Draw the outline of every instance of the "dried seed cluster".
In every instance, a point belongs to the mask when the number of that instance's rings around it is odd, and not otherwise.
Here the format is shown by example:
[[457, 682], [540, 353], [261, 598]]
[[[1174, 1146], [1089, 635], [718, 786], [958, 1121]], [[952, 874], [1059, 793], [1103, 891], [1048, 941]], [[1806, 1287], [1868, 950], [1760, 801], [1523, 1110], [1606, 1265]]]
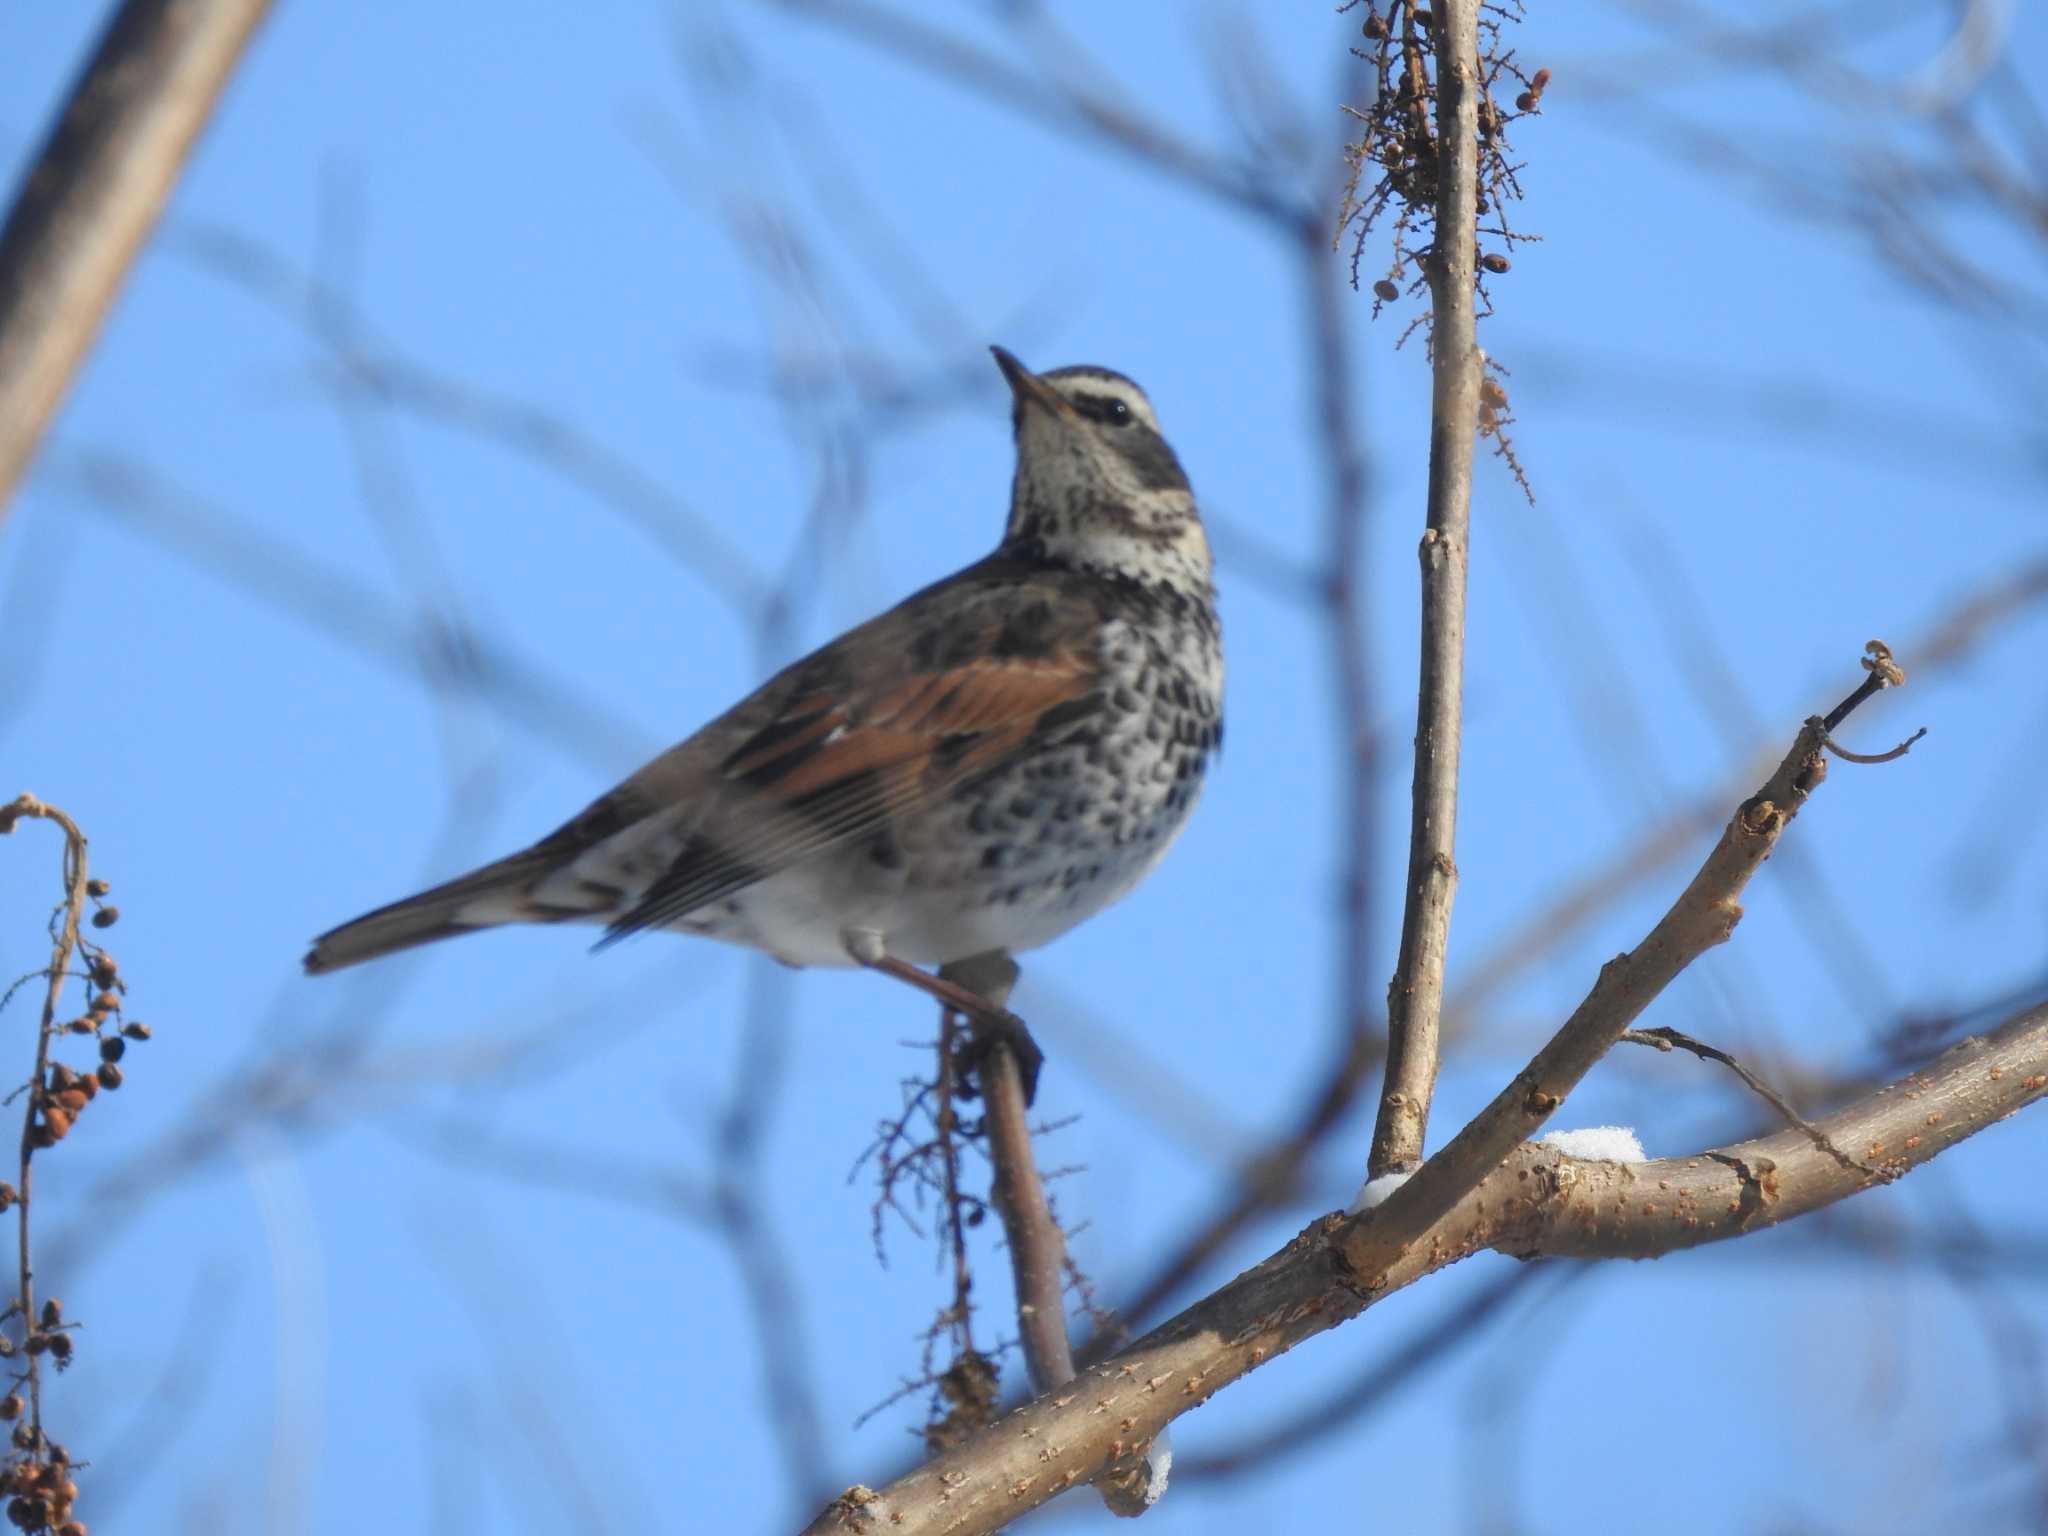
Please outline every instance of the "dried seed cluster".
[[[146, 1023], [123, 1016], [127, 986], [113, 953], [81, 936], [79, 950], [83, 977], [95, 990], [85, 1013], [59, 1026], [61, 1032], [71, 1035], [91, 1035], [96, 1038], [97, 1064], [82, 1071], [51, 1060], [36, 1095], [36, 1123], [30, 1137], [35, 1148], [48, 1148], [69, 1136], [81, 1112], [103, 1090], [116, 1091], [126, 1082], [122, 1063], [130, 1042], [149, 1041], [153, 1033]], [[89, 879], [86, 893], [95, 905], [91, 925], [103, 931], [119, 920], [119, 909], [104, 900], [111, 892], [107, 880]], [[13, 1202], [14, 1193], [10, 1186], [0, 1185], [0, 1210]]]
[[[150, 1026], [125, 1014], [128, 984], [114, 955], [72, 922], [71, 914], [80, 911], [76, 884], [52, 923], [54, 935], [77, 938], [68, 974], [91, 989], [84, 1013], [48, 1027], [39, 1045], [39, 1069], [29, 1081], [22, 1177], [27, 1179], [30, 1157], [69, 1138], [85, 1110], [104, 1092], [119, 1090], [125, 1082], [124, 1061], [131, 1045], [152, 1039]], [[62, 1372], [74, 1359], [76, 1325], [55, 1297], [33, 1306], [25, 1289], [0, 1309], [0, 1358], [13, 1366], [12, 1380], [0, 1387], [0, 1424], [8, 1425], [14, 1456], [0, 1471], [0, 1496], [12, 1527], [41, 1536], [86, 1536], [87, 1526], [73, 1515], [78, 1492], [72, 1459], [41, 1427], [41, 1367], [46, 1361]], [[87, 879], [82, 895], [91, 903], [89, 927], [102, 934], [120, 921], [121, 911], [107, 900], [111, 888], [104, 879]], [[80, 1035], [93, 1037], [93, 1059], [77, 1067], [56, 1058], [60, 1044]], [[0, 1182], [0, 1213], [22, 1205], [27, 1183]], [[73, 856], [82, 860], [83, 840], [74, 842]]]
[[[12, 1525], [27, 1532], [54, 1532], [54, 1536], [87, 1536], [87, 1524], [74, 1518], [72, 1512], [79, 1493], [67, 1452], [59, 1444], [45, 1443], [43, 1457], [21, 1459], [0, 1471], [0, 1497], [7, 1497], [7, 1518]], [[14, 1434], [16, 1446], [21, 1447], [25, 1426], [18, 1426]], [[21, 1407], [17, 1396], [0, 1403], [13, 1403], [17, 1416]]]
[[[1411, 0], [1369, 0], [1362, 30], [1367, 46], [1354, 51], [1374, 67], [1374, 96], [1369, 106], [1345, 108], [1363, 127], [1347, 154], [1351, 171], [1341, 210], [1339, 236], [1352, 233], [1352, 282], [1359, 287], [1367, 239], [1390, 208], [1394, 211], [1393, 246], [1388, 273], [1371, 284], [1377, 308], [1427, 284], [1438, 192], [1439, 146], [1436, 132], [1435, 15]], [[1519, 4], [1485, 6], [1480, 19], [1479, 183], [1476, 202], [1482, 236], [1500, 248], [1476, 252], [1479, 292], [1485, 301], [1485, 277], [1510, 271], [1509, 251], [1515, 244], [1540, 238], [1509, 227], [1504, 206], [1522, 196], [1508, 138], [1509, 124], [1538, 112], [1552, 72], [1542, 68], [1525, 77], [1501, 39], [1501, 26], [1520, 19]], [[1493, 97], [1509, 80], [1520, 84], [1513, 111], [1504, 113]]]

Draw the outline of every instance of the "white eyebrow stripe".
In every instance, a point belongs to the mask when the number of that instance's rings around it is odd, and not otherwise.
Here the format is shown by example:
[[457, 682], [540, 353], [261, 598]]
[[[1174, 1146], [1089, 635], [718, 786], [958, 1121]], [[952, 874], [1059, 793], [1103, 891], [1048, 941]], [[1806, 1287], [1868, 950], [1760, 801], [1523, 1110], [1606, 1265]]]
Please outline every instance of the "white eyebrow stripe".
[[1054, 385], [1070, 398], [1085, 395], [1119, 400], [1129, 408], [1135, 417], [1158, 432], [1157, 418], [1149, 399], [1137, 385], [1123, 379], [1080, 375], [1057, 379]]

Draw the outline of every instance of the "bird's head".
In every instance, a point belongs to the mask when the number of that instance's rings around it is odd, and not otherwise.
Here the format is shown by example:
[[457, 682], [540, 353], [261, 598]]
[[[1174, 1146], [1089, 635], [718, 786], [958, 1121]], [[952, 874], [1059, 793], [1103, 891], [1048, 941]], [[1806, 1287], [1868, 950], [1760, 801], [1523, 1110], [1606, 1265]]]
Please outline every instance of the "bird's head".
[[1160, 431], [1151, 401], [1133, 380], [1107, 369], [1080, 365], [1034, 375], [1012, 354], [999, 347], [991, 349], [1012, 391], [1017, 464], [1005, 547], [1056, 563], [1204, 590], [1210, 583], [1211, 553], [1184, 470]]

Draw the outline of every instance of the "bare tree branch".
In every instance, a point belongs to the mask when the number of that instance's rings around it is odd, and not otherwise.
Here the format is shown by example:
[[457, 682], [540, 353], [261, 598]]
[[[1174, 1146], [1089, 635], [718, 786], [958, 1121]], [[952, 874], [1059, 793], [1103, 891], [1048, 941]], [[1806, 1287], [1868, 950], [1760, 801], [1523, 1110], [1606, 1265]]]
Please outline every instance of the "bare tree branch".
[[[980, 1047], [985, 1053], [977, 1076], [986, 1111], [989, 1152], [995, 1171], [991, 1197], [1002, 1222], [1010, 1252], [1021, 1339], [1034, 1390], [1046, 1392], [1073, 1378], [1074, 1365], [1064, 1317], [1066, 1253], [1064, 1236], [1049, 1207], [1034, 1156], [1023, 1078], [1014, 1054], [1003, 1040], [983, 1033]], [[1016, 962], [1000, 952], [943, 967], [940, 974], [1001, 1007], [1006, 1005], [1018, 974]]]
[[[1646, 1258], [1749, 1233], [1814, 1211], [1871, 1186], [1872, 1179], [1838, 1164], [1797, 1130], [1690, 1156], [1631, 1164], [1581, 1161], [1529, 1143], [1516, 1148], [1365, 1286], [1341, 1256], [1348, 1239], [1385, 1221], [1393, 1200], [1359, 1218], [1324, 1217], [1262, 1263], [1109, 1360], [1087, 1368], [1070, 1388], [1036, 1400], [882, 1490], [850, 1489], [807, 1528], [806, 1536], [848, 1533], [967, 1536], [994, 1531], [1081, 1481], [1223, 1388], [1306, 1339], [1347, 1321], [1386, 1296], [1476, 1252], [1491, 1249], [1519, 1257]], [[1882, 1160], [1883, 1178], [1894, 1179], [2048, 1093], [2048, 1005], [1956, 1046], [1924, 1069], [1819, 1122], [1828, 1137]]]
[[[1431, 339], [1433, 386], [1427, 524], [1420, 548], [1422, 579], [1420, 674], [1408, 861], [1397, 965], [1388, 992], [1387, 1069], [1368, 1164], [1373, 1177], [1420, 1164], [1439, 1061], [1438, 1036], [1451, 911], [1458, 876], [1454, 859], [1461, 724], [1465, 601], [1473, 454], [1479, 426], [1479, 388], [1483, 369], [1476, 339], [1476, 286], [1479, 101], [1484, 92], [1477, 51], [1478, 0], [1445, 0], [1435, 7], [1437, 170], [1434, 238], [1427, 265], [1433, 304]], [[1410, 10], [1403, 25], [1416, 27]]]
[[1438, 1226], [1463, 1196], [1544, 1123], [1574, 1087], [1678, 974], [1709, 949], [1729, 939], [1742, 914], [1739, 896], [1828, 771], [1822, 743], [1850, 710], [1879, 689], [1902, 679], [1884, 646], [1872, 641], [1866, 680], [1825, 718], [1809, 718], [1788, 753], [1760, 790], [1739, 807], [1697, 874], [1640, 945], [1605, 965], [1590, 994], [1533, 1061], [1445, 1147], [1376, 1209], [1377, 1221], [1354, 1230], [1346, 1244], [1345, 1258], [1367, 1282], [1395, 1263], [1405, 1245]]
[[268, 0], [127, 0], [108, 27], [23, 184], [0, 235], [0, 518], [105, 315], [252, 33], [268, 11]]
[[[994, 1530], [1052, 1496], [1134, 1455], [1178, 1415], [1279, 1352], [1354, 1315], [1392, 1291], [1486, 1246], [1522, 1256], [1553, 1252], [1605, 1257], [1573, 1223], [1575, 1190], [1596, 1189], [1610, 1230], [1627, 1230], [1622, 1251], [1643, 1257], [1792, 1215], [1779, 1162], [1797, 1162], [1797, 1210], [1812, 1208], [1898, 1176], [1942, 1147], [2048, 1091], [2048, 1009], [2029, 1016], [1990, 1075], [1913, 1082], [1913, 1096], [1953, 1100], [1907, 1142], [1891, 1142], [1895, 1089], [1885, 1089], [1812, 1133], [1792, 1132], [1796, 1145], [1753, 1156], [1721, 1151], [1655, 1168], [1660, 1196], [1632, 1213], [1628, 1188], [1570, 1171], [1625, 1166], [1581, 1163], [1524, 1143], [1650, 1003], [1693, 960], [1730, 936], [1742, 912], [1736, 900], [1828, 770], [1822, 742], [1859, 703], [1905, 678], [1885, 647], [1870, 643], [1864, 682], [1824, 717], [1810, 717], [1764, 787], [1740, 806], [1691, 883], [1637, 949], [1605, 966], [1591, 993], [1548, 1046], [1448, 1145], [1374, 1211], [1313, 1226], [1280, 1252], [1127, 1349], [875, 1493], [858, 1487], [830, 1506], [809, 1531]], [[1820, 1149], [1867, 1143], [1876, 1171]], [[1706, 1203], [1728, 1178], [1712, 1165], [1737, 1177], [1721, 1208]]]
[[1284, 223], [1314, 222], [1318, 214], [1288, 189], [1274, 186], [1261, 165], [1233, 161], [1202, 150], [1163, 127], [1137, 115], [1123, 97], [1114, 98], [1073, 81], [1042, 82], [1003, 59], [904, 14], [861, 0], [772, 0], [781, 7], [842, 29], [880, 50], [992, 98], [1045, 125], [1114, 148], [1212, 196], [1261, 217]]

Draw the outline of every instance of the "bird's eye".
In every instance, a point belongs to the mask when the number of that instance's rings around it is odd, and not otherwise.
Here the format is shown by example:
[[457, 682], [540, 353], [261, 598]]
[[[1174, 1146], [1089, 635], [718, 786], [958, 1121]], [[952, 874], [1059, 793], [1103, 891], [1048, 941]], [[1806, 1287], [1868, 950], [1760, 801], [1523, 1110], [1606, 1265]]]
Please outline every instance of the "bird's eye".
[[1090, 419], [1114, 426], [1127, 426], [1134, 419], [1130, 406], [1123, 400], [1114, 396], [1100, 395], [1080, 395], [1075, 398], [1074, 404], [1081, 413]]

